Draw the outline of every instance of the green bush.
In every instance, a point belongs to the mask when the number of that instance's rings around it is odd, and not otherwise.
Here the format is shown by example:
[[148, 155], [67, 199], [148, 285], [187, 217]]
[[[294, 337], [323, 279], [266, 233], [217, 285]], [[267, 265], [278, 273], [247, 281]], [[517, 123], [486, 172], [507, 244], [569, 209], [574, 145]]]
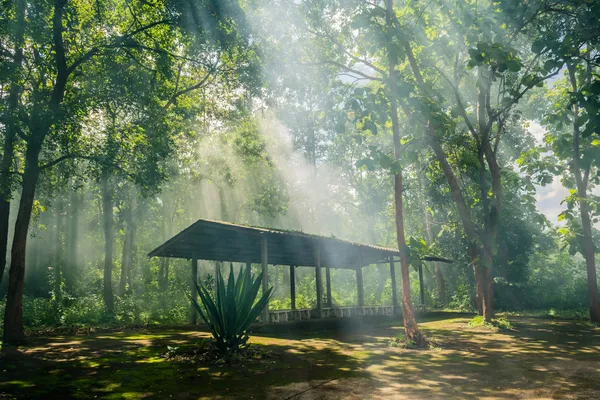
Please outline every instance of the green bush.
[[498, 318], [490, 320], [492, 322], [486, 322], [483, 316], [475, 316], [468, 324], [469, 328], [483, 328], [495, 331], [509, 331], [513, 329], [511, 324], [506, 317], [502, 316]]

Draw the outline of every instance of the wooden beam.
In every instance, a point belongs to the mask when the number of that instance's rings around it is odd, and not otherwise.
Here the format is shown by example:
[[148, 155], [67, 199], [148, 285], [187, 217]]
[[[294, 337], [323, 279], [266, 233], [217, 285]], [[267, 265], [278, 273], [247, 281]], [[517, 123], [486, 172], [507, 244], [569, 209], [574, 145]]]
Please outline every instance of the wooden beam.
[[296, 309], [296, 289], [295, 270], [295, 266], [291, 265], [289, 266], [290, 270], [290, 287], [291, 305], [291, 309], [294, 310]]
[[[262, 273], [262, 293], [266, 293], [268, 289], [269, 285], [268, 280], [268, 243], [266, 238], [263, 234], [261, 237], [261, 251]], [[263, 311], [262, 318], [262, 322], [267, 323], [269, 322], [269, 306], [267, 302]]]
[[326, 266], [326, 283], [327, 307], [330, 308], [332, 307], [332, 302], [331, 283], [330, 268], [328, 264]]
[[359, 308], [364, 306], [364, 302], [363, 281], [363, 277], [362, 266], [359, 266], [356, 270], [357, 293], [358, 297], [358, 304]]
[[190, 324], [195, 325], [197, 321], [197, 311], [194, 303], [197, 301], [197, 288], [196, 290], [198, 267], [198, 259], [191, 259], [191, 277], [190, 281], [191, 291], [191, 302], [190, 307], [191, 305], [190, 316]]
[[316, 277], [316, 286], [317, 306], [317, 310], [318, 318], [323, 318], [322, 292], [322, 284], [321, 261], [321, 254], [320, 247], [317, 245], [315, 249], [315, 257], [316, 263], [315, 271]]
[[396, 279], [395, 266], [393, 257], [390, 257], [390, 262], [389, 260], [390, 266], [391, 281], [392, 287], [392, 297], [393, 301], [394, 311], [395, 314], [399, 313], [399, 307], [397, 289], [396, 283]]

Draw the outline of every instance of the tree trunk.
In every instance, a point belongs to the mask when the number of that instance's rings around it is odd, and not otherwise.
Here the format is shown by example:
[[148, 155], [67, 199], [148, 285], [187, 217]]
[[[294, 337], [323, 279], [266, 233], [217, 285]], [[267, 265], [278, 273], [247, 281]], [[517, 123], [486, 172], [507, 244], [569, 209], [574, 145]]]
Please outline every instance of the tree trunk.
[[[162, 223], [163, 241], [167, 240], [171, 237], [172, 233], [172, 220], [169, 214], [166, 202], [163, 202], [163, 214]], [[163, 293], [166, 293], [168, 291], [169, 281], [169, 272], [170, 262], [169, 258], [163, 257], [161, 260], [161, 279], [160, 283]]]
[[54, 295], [56, 299], [60, 301], [62, 281], [63, 277], [62, 270], [63, 259], [62, 254], [62, 247], [63, 249], [61, 238], [62, 218], [63, 206], [63, 202], [60, 196], [57, 196], [55, 202], [55, 235], [54, 240], [55, 240], [54, 263], [53, 267], [54, 269]]
[[[12, 190], [11, 168], [13, 160], [14, 142], [16, 136], [15, 121], [15, 113], [19, 105], [19, 100], [20, 88], [18, 84], [19, 78], [13, 76], [13, 82], [11, 85], [7, 102], [8, 108], [9, 120], [6, 126], [4, 138], [2, 162], [0, 166], [0, 285], [2, 282], [4, 273], [6, 266], [6, 259], [8, 248], [9, 225]], [[23, 46], [25, 22], [25, 0], [17, 0], [15, 7], [16, 25], [14, 48], [14, 65], [18, 75], [20, 72], [23, 56]]]
[[78, 233], [78, 223], [80, 202], [80, 195], [74, 188], [70, 198], [69, 219], [68, 260], [65, 264], [65, 283], [68, 290], [72, 290], [74, 286], [74, 280], [78, 267], [78, 244], [79, 240]]
[[135, 243], [136, 225], [136, 220], [135, 215], [137, 207], [137, 201], [135, 189], [132, 192], [131, 205], [130, 218], [128, 227], [129, 243], [128, 263], [127, 272], [127, 283], [128, 287], [127, 292], [131, 293], [133, 287], [132, 285], [134, 261], [136, 256], [136, 247]]
[[123, 247], [121, 265], [121, 269], [118, 289], [117, 292], [117, 296], [121, 297], [124, 296], [126, 289], [128, 270], [128, 262], [130, 251], [131, 251], [130, 246], [130, 236], [128, 232], [129, 228], [127, 226], [124, 234]]
[[[472, 218], [469, 210], [463, 197], [460, 185], [448, 161], [445, 153], [438, 141], [436, 135], [436, 128], [430, 120], [424, 132], [428, 138], [433, 150], [450, 187], [452, 196], [458, 209], [459, 214], [468, 242], [469, 252], [472, 262], [476, 279], [477, 305], [480, 316], [485, 314], [484, 307], [484, 296], [486, 292], [492, 291], [484, 289], [490, 286], [481, 281], [487, 276], [480, 271], [482, 259], [480, 259], [481, 249], [478, 249], [478, 235]], [[418, 64], [415, 58], [409, 43], [401, 37], [399, 37], [404, 48], [414, 76], [421, 91], [426, 95], [429, 94]]]
[[[445, 281], [441, 271], [439, 262], [434, 262], [435, 276], [437, 286], [437, 290], [438, 298], [441, 304], [445, 304]], [[434, 240], [434, 236], [432, 230], [432, 218], [431, 211], [426, 204], [425, 217], [425, 224], [426, 232], [430, 246]]]
[[39, 176], [38, 162], [41, 145], [31, 139], [26, 152], [25, 169], [22, 184], [22, 189], [11, 252], [11, 264], [9, 274], [9, 283], [4, 321], [4, 344], [17, 344], [24, 341], [25, 337], [24, 332], [22, 314], [22, 307], [25, 269], [26, 248], [36, 187]]
[[586, 261], [586, 268], [588, 285], [588, 292], [590, 319], [593, 322], [600, 322], [600, 306], [598, 293], [596, 267], [595, 264], [595, 253], [592, 235], [591, 224], [589, 213], [589, 206], [587, 203], [586, 191], [580, 191], [579, 195], [580, 199], [580, 210], [583, 232], [582, 242], [583, 254]]
[[127, 288], [127, 284], [132, 280], [130, 279], [131, 273], [132, 248], [133, 244], [132, 242], [133, 216], [133, 208], [135, 201], [132, 196], [132, 192], [128, 187], [127, 192], [130, 198], [129, 204], [124, 206], [125, 208], [125, 216], [124, 220], [125, 228], [124, 230], [123, 247], [121, 265], [121, 272], [117, 295], [121, 297], [125, 295]]
[[[400, 253], [400, 258], [402, 282], [402, 307], [406, 341], [415, 343], [418, 347], [425, 347], [427, 344], [427, 339], [420, 332], [415, 318], [411, 301], [410, 290], [409, 263], [408, 261], [404, 230], [403, 207], [403, 179], [401, 171], [396, 171], [394, 179], [395, 218], [397, 238], [397, 242]], [[397, 86], [396, 66], [397, 62], [395, 51], [389, 50], [389, 86], [394, 152], [395, 159], [399, 160], [402, 149], [400, 138], [398, 116], [396, 92]], [[386, 20], [388, 27], [393, 28], [393, 19], [395, 16], [395, 12], [393, 8], [393, 0], [386, 0]]]
[[[583, 235], [581, 239], [582, 254], [586, 261], [586, 266], [590, 320], [593, 322], [600, 322], [600, 306], [598, 293], [596, 267], [595, 264], [595, 251], [593, 241], [590, 217], [590, 211], [587, 194], [587, 190], [590, 165], [585, 166], [585, 172], [582, 177], [581, 157], [580, 150], [580, 139], [579, 108], [577, 103], [574, 103], [572, 107], [574, 117], [573, 122], [573, 170], [575, 177], [579, 201]], [[567, 63], [570, 81], [573, 92], [578, 92], [578, 87], [575, 66], [570, 63]], [[590, 74], [589, 68], [587, 73]]]
[[25, 340], [22, 315], [22, 308], [27, 241], [36, 188], [40, 172], [38, 162], [43, 143], [55, 120], [60, 114], [60, 110], [69, 74], [66, 61], [64, 45], [62, 35], [65, 0], [57, 0], [54, 4], [54, 9], [52, 21], [52, 32], [57, 73], [53, 88], [48, 105], [48, 113], [37, 113], [31, 116], [31, 126], [35, 128], [30, 131], [25, 152], [25, 167], [22, 182], [22, 187], [11, 252], [11, 265], [9, 273], [9, 284], [4, 321], [4, 343], [17, 343]]
[[101, 185], [102, 195], [103, 221], [103, 226], [105, 241], [105, 243], [103, 289], [103, 298], [106, 310], [109, 314], [114, 312], [114, 304], [112, 284], [113, 256], [113, 207], [112, 188], [109, 182], [109, 178], [105, 176], [102, 179]]

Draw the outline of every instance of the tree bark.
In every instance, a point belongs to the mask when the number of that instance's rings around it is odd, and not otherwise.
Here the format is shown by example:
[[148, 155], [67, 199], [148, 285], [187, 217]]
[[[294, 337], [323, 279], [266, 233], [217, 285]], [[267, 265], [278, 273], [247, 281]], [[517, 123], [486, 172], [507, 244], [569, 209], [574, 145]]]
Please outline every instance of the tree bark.
[[[600, 322], [600, 304], [598, 294], [596, 266], [595, 265], [595, 251], [593, 241], [589, 206], [587, 192], [587, 180], [582, 175], [580, 147], [579, 110], [578, 104], [574, 103], [572, 107], [574, 117], [573, 122], [573, 172], [575, 177], [579, 202], [582, 227], [582, 233], [581, 242], [582, 254], [586, 261], [586, 266], [590, 320], [593, 322]], [[578, 86], [575, 68], [573, 64], [567, 63], [570, 81], [573, 92], [578, 92]], [[588, 176], [589, 171], [586, 171], [585, 176]]]
[[137, 248], [135, 243], [136, 225], [136, 220], [135, 215], [137, 208], [137, 200], [135, 190], [132, 190], [131, 205], [130, 218], [128, 227], [129, 243], [128, 265], [127, 272], [127, 283], [128, 287], [127, 292], [131, 293], [133, 288], [132, 284], [134, 265], [134, 261], [136, 256], [136, 252]]
[[[172, 233], [172, 220], [169, 214], [166, 202], [163, 202], [163, 216], [162, 221], [163, 241], [167, 240], [171, 237]], [[169, 258], [163, 257], [161, 260], [161, 274], [159, 283], [162, 291], [165, 293], [168, 291], [169, 281]]]
[[103, 285], [103, 298], [106, 310], [109, 314], [114, 312], [114, 302], [112, 284], [113, 256], [113, 206], [112, 189], [109, 182], [109, 178], [105, 175], [102, 179], [101, 186], [102, 194], [103, 226], [105, 241], [104, 268]]
[[[420, 332], [415, 318], [410, 293], [410, 286], [409, 265], [404, 230], [403, 207], [403, 180], [402, 171], [398, 170], [395, 174], [394, 181], [395, 215], [397, 242], [400, 254], [401, 273], [402, 281], [402, 307], [406, 341], [415, 343], [418, 347], [423, 347], [427, 346], [427, 340], [424, 335]], [[396, 93], [397, 87], [397, 74], [396, 69], [397, 61], [394, 50], [388, 50], [389, 72], [389, 86], [394, 152], [395, 159], [399, 161], [402, 148], [400, 137]], [[386, 22], [389, 28], [393, 28], [393, 19], [395, 16], [395, 12], [393, 8], [393, 0], [386, 0]]]
[[[16, 136], [15, 121], [15, 113], [19, 105], [19, 96], [21, 89], [18, 83], [19, 78], [13, 77], [13, 82], [11, 85], [7, 102], [9, 118], [6, 128], [4, 138], [2, 162], [0, 166], [0, 285], [2, 282], [4, 273], [6, 266], [6, 259], [8, 248], [9, 225], [12, 190], [11, 168], [13, 160], [14, 150], [14, 141]], [[14, 67], [18, 74], [20, 71], [23, 58], [23, 48], [25, 21], [25, 0], [17, 0], [15, 5], [16, 27], [14, 42]]]
[[[441, 304], [445, 304], [445, 281], [440, 268], [439, 262], [434, 262], [435, 276], [437, 286], [437, 290], [438, 298]], [[425, 204], [425, 224], [426, 232], [430, 246], [433, 243], [434, 239], [432, 228], [432, 218], [431, 210]]]
[[22, 182], [21, 196], [17, 215], [11, 252], [11, 264], [9, 274], [9, 284], [4, 321], [4, 343], [19, 343], [25, 339], [22, 315], [22, 308], [27, 241], [35, 193], [40, 171], [38, 163], [42, 146], [53, 124], [58, 121], [69, 75], [68, 71], [62, 34], [64, 8], [67, 0], [55, 0], [52, 21], [52, 35], [56, 68], [56, 75], [52, 92], [46, 109], [37, 110], [31, 115], [30, 132], [26, 142], [25, 159], [25, 167]]
[[63, 246], [61, 238], [62, 223], [63, 201], [61, 197], [57, 195], [55, 202], [55, 235], [54, 240], [55, 240], [54, 263], [54, 295], [56, 299], [59, 299], [61, 295], [61, 289], [63, 277], [62, 270], [63, 261], [62, 252]]
[[11, 264], [9, 274], [9, 282], [4, 320], [4, 344], [18, 344], [25, 340], [22, 315], [22, 308], [24, 281], [26, 250], [30, 222], [36, 187], [39, 175], [38, 159], [42, 144], [31, 139], [26, 152], [25, 169], [22, 184], [22, 189], [11, 252]]
[[78, 232], [78, 223], [80, 202], [80, 194], [73, 188], [70, 198], [69, 221], [68, 256], [68, 260], [65, 264], [65, 283], [68, 290], [72, 289], [74, 285], [74, 278], [75, 278], [78, 266], [78, 245], [79, 241]]

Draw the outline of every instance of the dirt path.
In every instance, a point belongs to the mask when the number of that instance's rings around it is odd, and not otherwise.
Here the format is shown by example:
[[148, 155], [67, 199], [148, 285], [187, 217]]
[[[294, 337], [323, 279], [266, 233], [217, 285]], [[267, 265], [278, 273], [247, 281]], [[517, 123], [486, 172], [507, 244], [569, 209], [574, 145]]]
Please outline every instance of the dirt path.
[[4, 350], [0, 359], [0, 398], [109, 398], [113, 399], [164, 398], [196, 399], [201, 398], [310, 399], [411, 399], [456, 398], [490, 399], [495, 398], [568, 398], [591, 399], [600, 397], [600, 330], [582, 322], [513, 318], [514, 331], [505, 333], [468, 330], [466, 317], [438, 315], [421, 324], [429, 336], [439, 342], [441, 349], [428, 351], [403, 350], [386, 346], [389, 339], [402, 331], [401, 322], [387, 319], [332, 321], [257, 328], [251, 343], [280, 354], [276, 360], [258, 360], [242, 367], [206, 366], [167, 362], [159, 356], [168, 346], [189, 346], [207, 337], [206, 333], [187, 330], [163, 330], [151, 332], [116, 333], [69, 337], [35, 338], [28, 347]]

